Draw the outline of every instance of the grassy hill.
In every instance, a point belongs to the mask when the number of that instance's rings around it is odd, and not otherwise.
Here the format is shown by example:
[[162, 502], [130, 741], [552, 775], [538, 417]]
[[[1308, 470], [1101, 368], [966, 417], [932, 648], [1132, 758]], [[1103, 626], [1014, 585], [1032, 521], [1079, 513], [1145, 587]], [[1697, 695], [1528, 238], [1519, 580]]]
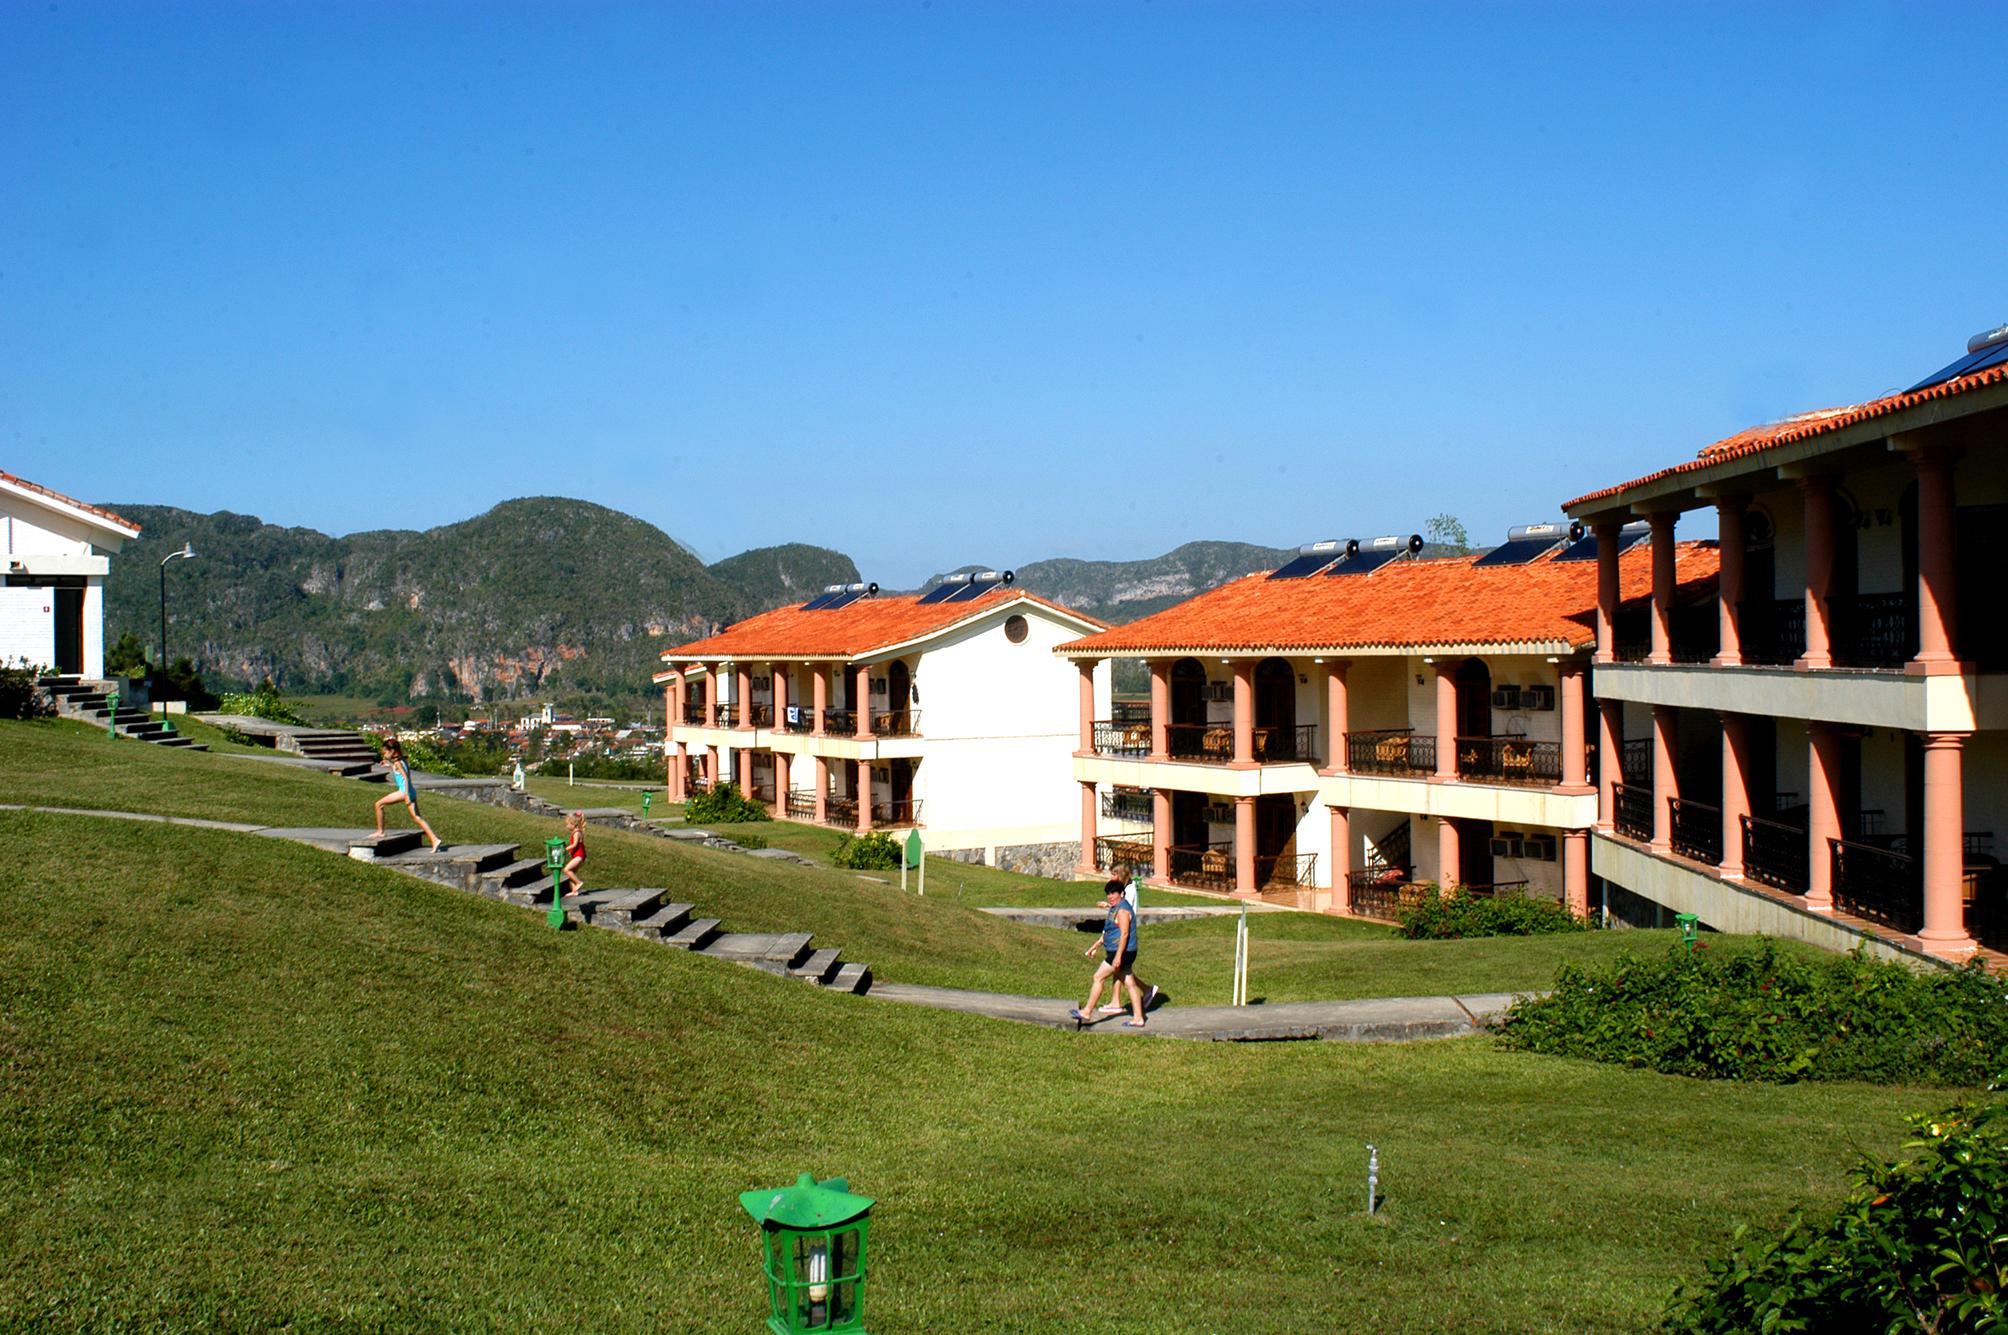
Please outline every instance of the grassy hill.
[[[735, 1194], [809, 1171], [846, 1174], [877, 1201], [868, 1321], [874, 1330], [1294, 1331], [1323, 1330], [1621, 1331], [1649, 1327], [1670, 1284], [1719, 1249], [1736, 1224], [1838, 1192], [1856, 1150], [1890, 1151], [1918, 1092], [1837, 1085], [1750, 1088], [1497, 1051], [1490, 1042], [1226, 1045], [1094, 1040], [836, 994], [603, 932], [550, 933], [534, 915], [289, 844], [211, 830], [0, 810], [11, 870], [0, 914], [0, 1327], [18, 1329], [356, 1327], [757, 1329], [761, 1302], [755, 1241]], [[1030, 964], [1053, 935], [841, 876], [595, 830], [594, 872], [677, 889], [735, 927], [782, 913], [898, 976], [928, 955], [944, 970]], [[60, 724], [0, 724], [10, 800], [334, 825], [366, 819], [367, 787], [225, 756], [176, 756]], [[439, 799], [430, 814], [449, 839], [542, 836], [551, 822]], [[1385, 1205], [1372, 1221], [1360, 1211], [1366, 1142], [1380, 1147]]]

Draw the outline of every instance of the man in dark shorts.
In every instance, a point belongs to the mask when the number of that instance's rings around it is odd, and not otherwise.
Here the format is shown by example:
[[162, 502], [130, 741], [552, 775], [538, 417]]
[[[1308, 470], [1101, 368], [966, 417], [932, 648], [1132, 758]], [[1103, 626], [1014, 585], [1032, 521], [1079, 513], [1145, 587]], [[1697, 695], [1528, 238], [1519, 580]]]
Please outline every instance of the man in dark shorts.
[[1133, 967], [1137, 951], [1137, 917], [1124, 895], [1124, 883], [1112, 879], [1105, 887], [1106, 914], [1101, 943], [1105, 958], [1094, 974], [1091, 991], [1084, 1007], [1070, 1010], [1070, 1016], [1080, 1023], [1093, 1022], [1104, 985], [1112, 981], [1117, 995], [1127, 986], [1133, 1016], [1124, 1022], [1126, 1027], [1145, 1027], [1143, 995], [1133, 975]]

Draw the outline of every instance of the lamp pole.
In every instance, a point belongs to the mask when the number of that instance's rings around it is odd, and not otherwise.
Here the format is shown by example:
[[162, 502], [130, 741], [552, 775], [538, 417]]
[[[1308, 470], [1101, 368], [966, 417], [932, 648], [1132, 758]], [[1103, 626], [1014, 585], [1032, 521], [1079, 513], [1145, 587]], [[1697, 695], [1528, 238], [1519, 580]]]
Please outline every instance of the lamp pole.
[[165, 573], [167, 564], [176, 558], [191, 559], [195, 557], [191, 542], [185, 542], [183, 549], [169, 553], [160, 561], [160, 658], [159, 669], [164, 673], [167, 667], [167, 618], [165, 602]]

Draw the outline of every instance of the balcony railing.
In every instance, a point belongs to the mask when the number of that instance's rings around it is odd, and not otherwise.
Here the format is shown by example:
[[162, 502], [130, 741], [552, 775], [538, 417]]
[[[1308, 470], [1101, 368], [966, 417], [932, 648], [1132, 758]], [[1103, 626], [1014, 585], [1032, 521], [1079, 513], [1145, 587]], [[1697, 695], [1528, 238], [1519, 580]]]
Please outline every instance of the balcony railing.
[[711, 789], [711, 784], [708, 778], [702, 775], [691, 775], [687, 781], [688, 791], [693, 794], [707, 792]]
[[1635, 784], [1620, 784], [1613, 786], [1614, 802], [1613, 821], [1616, 832], [1622, 836], [1639, 841], [1651, 841], [1653, 831], [1652, 789]]
[[1290, 855], [1258, 855], [1255, 860], [1256, 886], [1261, 889], [1316, 888], [1316, 856], [1314, 852]]
[[1409, 880], [1404, 869], [1397, 868], [1373, 868], [1346, 873], [1347, 910], [1355, 915], [1391, 921], [1396, 919], [1401, 909], [1416, 898], [1418, 892]]
[[1560, 783], [1560, 744], [1513, 737], [1460, 738], [1455, 739], [1457, 767], [1460, 776], [1485, 782], [1548, 785]]
[[1982, 946], [1998, 951], [2008, 951], [2008, 871], [1996, 865], [1969, 866], [1965, 875], [1965, 920], [1969, 934]]
[[854, 735], [855, 727], [855, 714], [850, 708], [832, 708], [823, 710], [823, 723], [825, 732], [833, 735], [844, 736]]
[[722, 703], [714, 706], [714, 719], [716, 726], [725, 727], [735, 726], [738, 716], [737, 704], [733, 703]]
[[1721, 808], [1678, 797], [1667, 799], [1671, 818], [1671, 840], [1674, 853], [1711, 865], [1719, 865], [1722, 860], [1722, 813]]
[[754, 702], [749, 706], [750, 722], [755, 728], [772, 728], [774, 724], [774, 714], [771, 702]]
[[781, 721], [781, 726], [785, 731], [795, 734], [808, 734], [814, 730], [815, 712], [812, 706], [788, 705]]
[[922, 801], [918, 799], [900, 799], [874, 802], [872, 806], [872, 818], [876, 827], [887, 828], [914, 826], [922, 823]]
[[1747, 815], [1740, 817], [1744, 841], [1743, 858], [1746, 876], [1763, 884], [1795, 894], [1804, 894], [1809, 882], [1807, 830], [1780, 822]]
[[873, 735], [881, 737], [907, 737], [920, 735], [920, 711], [909, 709], [874, 711], [871, 716], [870, 725]]
[[1830, 838], [1833, 896], [1836, 909], [1911, 934], [1922, 926], [1922, 882], [1918, 866], [1910, 857], [1884, 849]]
[[1103, 818], [1143, 824], [1154, 824], [1154, 803], [1151, 793], [1145, 790], [1124, 788], [1116, 788], [1100, 795], [1100, 813]]
[[689, 703], [684, 706], [682, 712], [682, 719], [685, 724], [696, 726], [705, 726], [709, 721], [709, 710], [703, 703]]
[[1234, 869], [1231, 841], [1223, 841], [1202, 845], [1174, 845], [1169, 850], [1169, 878], [1175, 885], [1229, 892], [1234, 888]]
[[757, 779], [752, 786], [749, 795], [754, 799], [771, 806], [776, 802], [776, 789], [772, 779], [762, 781]]
[[1257, 726], [1252, 729], [1254, 759], [1259, 763], [1314, 762], [1320, 759], [1317, 748], [1317, 724], [1299, 724], [1291, 726]]
[[857, 825], [858, 803], [856, 797], [831, 795], [826, 799], [825, 810], [825, 824], [845, 828], [853, 828]]
[[1399, 776], [1433, 775], [1436, 768], [1436, 738], [1430, 734], [1418, 735], [1408, 728], [1345, 733], [1349, 771], [1360, 773]]
[[1645, 786], [1651, 784], [1652, 764], [1652, 741], [1646, 738], [1624, 740], [1620, 744], [1620, 783]]
[[[1223, 764], [1234, 760], [1234, 726], [1230, 723], [1172, 724], [1167, 727], [1167, 750], [1173, 759]], [[1282, 763], [1317, 760], [1316, 724], [1305, 724], [1288, 727], [1258, 726], [1252, 728], [1252, 758], [1255, 763]], [[1142, 734], [1143, 750], [1137, 754], [1148, 754], [1149, 736], [1146, 724]], [[1122, 739], [1121, 745], [1134, 744], [1128, 739]]]
[[1143, 758], [1149, 754], [1151, 742], [1151, 726], [1148, 720], [1125, 719], [1094, 720], [1092, 727], [1092, 739], [1095, 752], [1100, 755], [1129, 758]]
[[787, 796], [784, 813], [791, 819], [813, 821], [815, 816], [815, 794], [812, 790], [791, 789]]
[[1127, 868], [1133, 871], [1141, 870], [1146, 872], [1154, 866], [1152, 841], [1115, 836], [1099, 836], [1094, 841], [1095, 864], [1100, 871], [1113, 873], [1117, 868]]
[[1782, 600], [1747, 600], [1739, 605], [1739, 641], [1742, 662], [1754, 665], [1790, 665], [1805, 652], [1805, 611], [1803, 599]]
[[1912, 627], [1905, 596], [1900, 593], [1836, 597], [1829, 600], [1832, 656], [1837, 665], [1861, 668], [1900, 669], [1909, 658]]
[[1189, 724], [1174, 723], [1167, 726], [1167, 749], [1171, 758], [1225, 764], [1232, 760], [1232, 725], [1227, 723]]

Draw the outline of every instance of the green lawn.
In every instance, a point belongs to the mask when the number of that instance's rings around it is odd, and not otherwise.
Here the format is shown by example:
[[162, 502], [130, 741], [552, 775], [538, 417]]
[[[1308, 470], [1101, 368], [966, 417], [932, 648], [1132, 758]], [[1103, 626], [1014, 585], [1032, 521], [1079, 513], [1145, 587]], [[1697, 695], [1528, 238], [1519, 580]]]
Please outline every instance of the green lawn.
[[[1110, 1042], [845, 996], [604, 932], [548, 932], [537, 916], [291, 844], [189, 828], [0, 811], [9, 856], [0, 919], [0, 1329], [400, 1328], [754, 1330], [761, 1316], [755, 1242], [735, 1193], [815, 1170], [876, 1197], [870, 1327], [894, 1331], [1298, 1332], [1307, 1330], [1618, 1331], [1650, 1327], [1670, 1286], [1721, 1249], [1736, 1224], [1838, 1194], [1853, 1154], [1897, 1147], [1902, 1111], [1939, 1102], [1936, 1091], [1712, 1084], [1497, 1050], [1488, 1039], [1388, 1045]], [[0, 725], [10, 797], [172, 807], [220, 817], [357, 810], [372, 790], [242, 761], [163, 755], [42, 725]], [[1022, 928], [986, 936], [965, 908], [884, 900], [883, 913], [956, 957], [1027, 948]], [[751, 907], [736, 861], [597, 835], [609, 863], [654, 857]], [[795, 906], [845, 897], [878, 914], [880, 897], [825, 872], [781, 878]], [[440, 801], [432, 814], [452, 839], [523, 819]], [[1366, 1143], [1380, 1147], [1385, 1205], [1377, 1220], [1361, 1213]]]
[[[645, 785], [582, 780], [568, 785], [564, 779], [532, 774], [525, 777], [525, 789], [533, 795], [569, 809], [590, 808], [618, 808], [638, 817], [643, 814], [642, 794]], [[664, 786], [659, 782], [647, 788], [653, 794], [648, 814], [652, 818], [680, 817], [682, 805], [664, 800]]]

